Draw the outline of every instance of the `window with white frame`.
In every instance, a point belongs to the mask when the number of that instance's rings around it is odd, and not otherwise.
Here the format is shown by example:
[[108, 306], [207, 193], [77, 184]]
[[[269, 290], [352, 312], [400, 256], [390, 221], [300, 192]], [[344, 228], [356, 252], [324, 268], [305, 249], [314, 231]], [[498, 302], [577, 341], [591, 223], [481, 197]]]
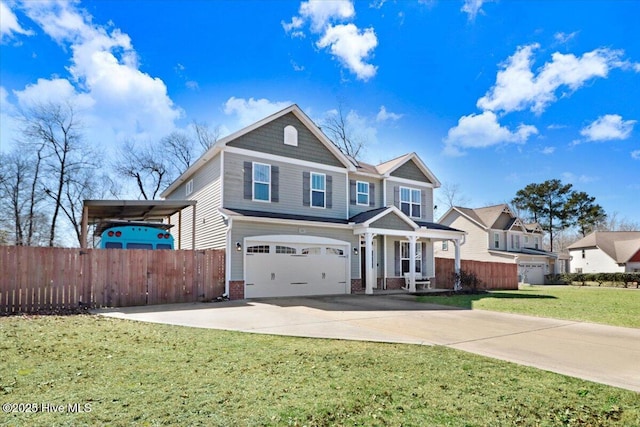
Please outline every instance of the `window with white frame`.
[[356, 186], [356, 201], [357, 205], [364, 205], [369, 206], [369, 183], [367, 182], [357, 181]]
[[494, 247], [495, 249], [499, 249], [500, 245], [500, 237], [499, 233], [494, 233]]
[[449, 248], [448, 243], [450, 243], [446, 240], [443, 240], [445, 241], [442, 241], [442, 251], [448, 251], [448, 246]]
[[[410, 272], [410, 242], [400, 242], [400, 250], [401, 272], [403, 276], [405, 273]], [[415, 247], [415, 273], [421, 273], [422, 261], [422, 245], [420, 242], [416, 242]]]
[[520, 249], [520, 236], [515, 234], [511, 236], [512, 244], [512, 248], [518, 250]]
[[311, 183], [311, 206], [313, 207], [324, 208], [326, 205], [326, 175], [319, 173], [313, 173], [313, 171], [310, 175]]
[[534, 245], [535, 249], [539, 249], [539, 237], [535, 237], [534, 240]]
[[414, 189], [406, 187], [400, 187], [400, 208], [402, 212], [409, 216], [413, 218], [421, 218], [421, 191], [417, 189]]
[[271, 165], [258, 163], [254, 162], [252, 167], [253, 173], [253, 200], [258, 201], [270, 201], [271, 173]]
[[189, 196], [193, 191], [193, 178], [186, 183], [185, 190], [186, 196]]

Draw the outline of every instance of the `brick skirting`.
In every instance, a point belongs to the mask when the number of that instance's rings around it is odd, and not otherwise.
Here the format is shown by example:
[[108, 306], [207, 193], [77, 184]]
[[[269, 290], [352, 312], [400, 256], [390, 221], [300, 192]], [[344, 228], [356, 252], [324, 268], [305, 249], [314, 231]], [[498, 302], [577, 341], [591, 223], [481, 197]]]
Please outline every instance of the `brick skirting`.
[[244, 281], [240, 280], [241, 281], [230, 281], [229, 284], [229, 299], [232, 300], [237, 300], [244, 299]]

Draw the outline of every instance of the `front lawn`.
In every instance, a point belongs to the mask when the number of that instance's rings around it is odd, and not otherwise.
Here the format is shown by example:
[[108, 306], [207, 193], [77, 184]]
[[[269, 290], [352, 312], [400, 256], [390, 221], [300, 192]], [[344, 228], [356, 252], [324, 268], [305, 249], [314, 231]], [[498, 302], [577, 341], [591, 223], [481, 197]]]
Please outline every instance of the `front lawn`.
[[429, 296], [417, 297], [420, 302], [448, 305], [469, 308], [513, 313], [570, 320], [582, 321], [627, 327], [640, 328], [640, 290], [630, 289], [600, 288], [567, 286], [526, 286], [516, 291], [492, 291], [484, 294], [443, 296]]
[[[312, 426], [354, 425], [457, 426], [577, 426], [640, 425], [640, 394], [441, 347], [279, 337], [144, 323], [92, 316], [40, 317], [0, 317], [0, 352], [2, 359], [0, 374], [0, 394], [2, 403], [46, 403], [49, 409], [62, 404], [64, 412], [5, 413], [0, 416], [0, 425], [33, 426], [73, 425], [146, 426], [172, 425], [201, 426], [303, 425]], [[86, 412], [70, 413], [68, 404], [78, 404]]]

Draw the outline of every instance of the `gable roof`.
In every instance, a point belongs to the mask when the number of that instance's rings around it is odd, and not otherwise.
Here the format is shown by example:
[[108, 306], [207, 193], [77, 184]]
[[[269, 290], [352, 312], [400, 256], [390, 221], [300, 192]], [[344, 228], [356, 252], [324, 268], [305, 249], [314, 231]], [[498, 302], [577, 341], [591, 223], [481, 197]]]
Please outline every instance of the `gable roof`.
[[411, 161], [413, 161], [420, 170], [436, 188], [440, 187], [441, 185], [440, 181], [435, 176], [432, 171], [428, 168], [416, 153], [412, 152], [379, 164], [375, 168], [379, 174], [386, 178], [391, 176], [392, 173], [403, 165]]
[[217, 141], [204, 153], [182, 174], [165, 190], [162, 192], [161, 197], [165, 197], [175, 190], [181, 183], [185, 181], [205, 164], [209, 160], [222, 151], [227, 144], [242, 136], [259, 128], [287, 114], [291, 113], [297, 117], [300, 121], [348, 170], [353, 171], [356, 169], [354, 165], [347, 156], [343, 154], [340, 150], [296, 104], [293, 104], [288, 107], [262, 119], [223, 138]]
[[602, 231], [597, 231], [588, 235], [569, 246], [567, 250], [576, 250], [596, 247], [604, 252], [618, 264], [623, 264], [629, 261], [640, 249], [640, 231], [631, 231], [627, 232], [619, 231], [610, 232]]
[[[482, 221], [484, 225], [488, 228], [492, 228], [502, 213], [507, 212], [513, 219], [517, 219], [516, 218], [506, 204], [497, 205], [479, 208], [474, 209], [477, 215]], [[509, 223], [506, 229], [510, 229], [514, 222], [512, 219]]]
[[[470, 208], [454, 206], [447, 211], [442, 217], [440, 221], [447, 217], [454, 211], [465, 217], [485, 230], [496, 228], [507, 231], [517, 227], [522, 229], [522, 231], [534, 233], [535, 232], [542, 232], [542, 229], [538, 223], [525, 224], [522, 220], [515, 215], [508, 205], [503, 203], [496, 205], [479, 208]], [[507, 213], [510, 217], [508, 221], [498, 221], [503, 213]]]

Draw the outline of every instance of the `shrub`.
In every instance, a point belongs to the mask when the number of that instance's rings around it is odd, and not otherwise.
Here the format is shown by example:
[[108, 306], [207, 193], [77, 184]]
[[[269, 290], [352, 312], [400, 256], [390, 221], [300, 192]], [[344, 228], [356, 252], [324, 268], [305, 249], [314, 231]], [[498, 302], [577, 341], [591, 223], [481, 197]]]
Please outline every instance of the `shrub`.
[[463, 291], [477, 292], [480, 284], [482, 283], [481, 281], [474, 272], [469, 272], [461, 269], [459, 273], [452, 273], [454, 283], [459, 280]]

